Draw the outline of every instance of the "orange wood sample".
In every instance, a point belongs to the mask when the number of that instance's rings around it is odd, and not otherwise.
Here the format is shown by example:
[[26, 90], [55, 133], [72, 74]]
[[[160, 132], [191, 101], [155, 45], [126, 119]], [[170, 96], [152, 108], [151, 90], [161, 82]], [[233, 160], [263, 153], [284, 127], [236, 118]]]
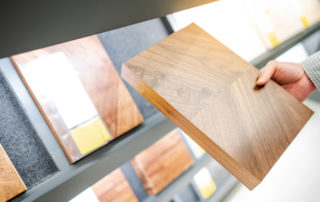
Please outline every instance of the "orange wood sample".
[[125, 177], [120, 168], [118, 168], [108, 175], [102, 179], [100, 180], [91, 187], [94, 192], [99, 200], [101, 202], [137, 202], [138, 200]]
[[20, 177], [14, 166], [11, 162], [6, 153], [1, 145], [0, 146], [0, 201], [6, 201], [11, 199], [21, 193], [27, 190], [27, 189], [24, 183]]
[[122, 81], [100, 41], [96, 35], [60, 44], [24, 53], [10, 57], [17, 70], [51, 129], [65, 152], [71, 164], [82, 157], [82, 156], [68, 132], [68, 130], [53, 103], [49, 100], [37, 95], [37, 88], [31, 89], [27, 81], [34, 78], [26, 78], [22, 71], [27, 63], [43, 56], [49, 55], [54, 53], [61, 52], [65, 55], [76, 71], [83, 85], [99, 114], [107, 126], [113, 138], [117, 137], [142, 123], [143, 118], [130, 94]]
[[191, 25], [171, 35], [130, 60], [123, 65], [122, 74], [123, 78], [140, 93], [219, 162], [245, 185], [251, 190], [259, 184], [302, 128], [313, 113], [312, 111], [272, 81], [262, 88], [256, 88], [255, 83], [259, 71], [222, 44], [195, 24]]
[[177, 129], [175, 129], [154, 144], [149, 147], [134, 157], [131, 162], [135, 170], [142, 182], [149, 195], [156, 194], [163, 190], [164, 188], [185, 171], [193, 164], [193, 160]]

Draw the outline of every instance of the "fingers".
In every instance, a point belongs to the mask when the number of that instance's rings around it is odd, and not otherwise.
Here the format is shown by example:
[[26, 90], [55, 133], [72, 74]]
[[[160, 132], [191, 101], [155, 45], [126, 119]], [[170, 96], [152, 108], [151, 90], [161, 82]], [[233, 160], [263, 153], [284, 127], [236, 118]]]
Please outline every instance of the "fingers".
[[271, 79], [275, 72], [277, 68], [278, 62], [276, 61], [270, 61], [263, 69], [258, 76], [256, 83], [256, 85], [260, 86], [265, 85], [270, 79], [271, 81]]

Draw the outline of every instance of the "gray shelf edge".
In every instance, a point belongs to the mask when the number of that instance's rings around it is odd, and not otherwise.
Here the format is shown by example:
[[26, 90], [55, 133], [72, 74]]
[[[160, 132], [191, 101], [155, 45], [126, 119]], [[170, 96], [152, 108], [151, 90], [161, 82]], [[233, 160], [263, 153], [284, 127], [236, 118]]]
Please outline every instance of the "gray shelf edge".
[[254, 59], [250, 61], [251, 64], [260, 69], [261, 68], [267, 64], [270, 60], [272, 60], [283, 53], [290, 48], [303, 40], [315, 32], [320, 29], [320, 21], [316, 23], [307, 28], [300, 32], [294, 35], [288, 39], [282, 42], [277, 46], [267, 51]]

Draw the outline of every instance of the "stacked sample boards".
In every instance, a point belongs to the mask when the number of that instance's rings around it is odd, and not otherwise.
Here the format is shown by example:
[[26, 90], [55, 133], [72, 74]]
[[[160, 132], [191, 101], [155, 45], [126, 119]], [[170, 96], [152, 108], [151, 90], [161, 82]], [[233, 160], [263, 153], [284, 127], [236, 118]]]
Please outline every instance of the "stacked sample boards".
[[96, 35], [33, 51], [17, 55], [10, 57], [12, 61], [47, 122], [63, 149], [70, 162], [73, 163], [89, 153], [105, 144], [113, 138], [117, 137], [143, 122], [143, 118], [125, 86], [121, 80], [110, 59]]
[[175, 129], [164, 137], [137, 155], [131, 162], [135, 170], [142, 182], [145, 188], [150, 195], [159, 193], [162, 190], [175, 179], [181, 175], [185, 171], [193, 164], [193, 160], [190, 154], [177, 129]]
[[4, 150], [2, 146], [0, 144], [0, 201], [6, 201], [25, 191], [27, 189], [25, 185], [14, 167]]
[[273, 81], [261, 88], [254, 85], [259, 71], [223, 45], [210, 35], [195, 24], [191, 25], [171, 35], [130, 60], [123, 65], [122, 75], [125, 80], [179, 127], [251, 190], [256, 187], [263, 179], [296, 136], [313, 113], [310, 109], [305, 106]]

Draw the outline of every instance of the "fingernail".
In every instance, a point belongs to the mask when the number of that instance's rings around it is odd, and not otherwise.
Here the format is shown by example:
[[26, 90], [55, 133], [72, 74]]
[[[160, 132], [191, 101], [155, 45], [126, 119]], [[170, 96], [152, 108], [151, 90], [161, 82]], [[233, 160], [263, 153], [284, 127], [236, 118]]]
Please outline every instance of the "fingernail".
[[256, 81], [256, 83], [259, 83], [263, 81], [264, 80], [258, 77]]

